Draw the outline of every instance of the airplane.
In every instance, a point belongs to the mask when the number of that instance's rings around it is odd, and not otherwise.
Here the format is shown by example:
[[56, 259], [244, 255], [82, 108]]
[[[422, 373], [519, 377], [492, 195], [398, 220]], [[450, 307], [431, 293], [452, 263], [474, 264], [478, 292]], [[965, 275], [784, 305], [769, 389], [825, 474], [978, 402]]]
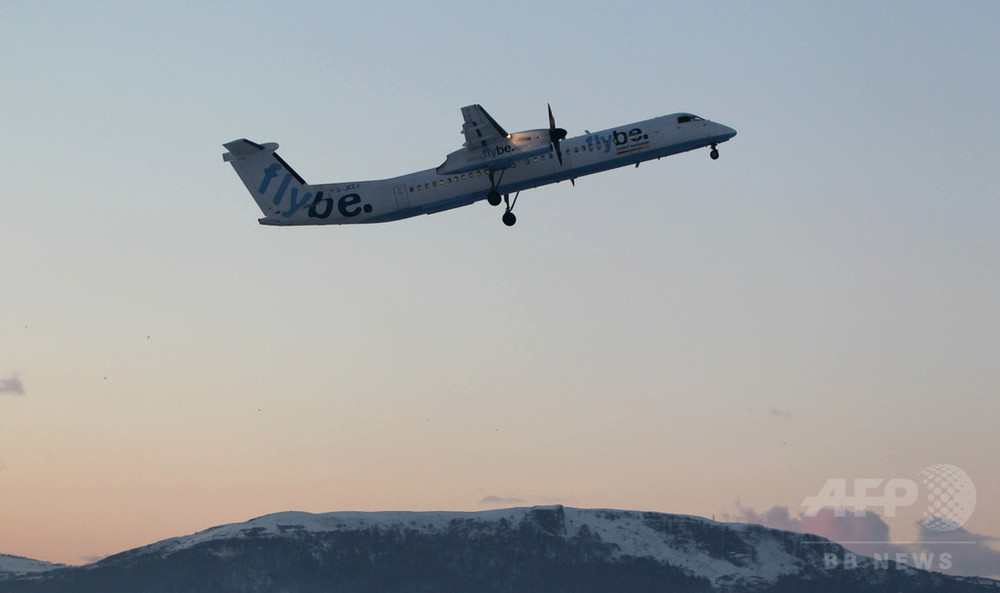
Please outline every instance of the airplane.
[[569, 138], [565, 129], [556, 127], [550, 104], [548, 108], [549, 127], [508, 133], [478, 104], [462, 107], [464, 143], [461, 148], [447, 155], [445, 162], [435, 168], [381, 180], [309, 184], [276, 153], [278, 143], [258, 144], [244, 138], [225, 143], [224, 163], [229, 161], [264, 214], [258, 221], [263, 225], [286, 226], [388, 222], [453, 209], [485, 199], [491, 206], [505, 205], [502, 223], [512, 227], [517, 220], [513, 212], [520, 191], [568, 180], [575, 186], [575, 179], [584, 176], [705, 147], [711, 147], [710, 158], [719, 159], [718, 145], [736, 136], [737, 130], [690, 113], [675, 113]]

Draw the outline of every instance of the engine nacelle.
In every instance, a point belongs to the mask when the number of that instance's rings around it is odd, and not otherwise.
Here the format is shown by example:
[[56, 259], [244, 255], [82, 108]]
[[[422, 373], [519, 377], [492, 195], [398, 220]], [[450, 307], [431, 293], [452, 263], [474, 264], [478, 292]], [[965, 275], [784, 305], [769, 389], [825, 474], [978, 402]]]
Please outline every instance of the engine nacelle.
[[445, 162], [435, 170], [440, 174], [450, 174], [485, 168], [492, 170], [504, 169], [516, 160], [550, 152], [552, 148], [550, 131], [545, 129], [518, 132], [510, 134], [499, 142], [483, 142], [481, 146], [470, 146], [466, 142], [463, 148], [449, 154]]

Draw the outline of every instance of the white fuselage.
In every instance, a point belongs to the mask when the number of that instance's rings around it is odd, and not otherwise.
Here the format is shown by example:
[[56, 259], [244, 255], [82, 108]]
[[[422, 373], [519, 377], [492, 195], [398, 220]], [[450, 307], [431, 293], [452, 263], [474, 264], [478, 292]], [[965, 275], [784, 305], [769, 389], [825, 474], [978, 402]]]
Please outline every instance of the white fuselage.
[[[553, 151], [512, 160], [504, 168], [492, 170], [496, 193], [509, 194], [541, 186], [725, 142], [737, 134], [732, 128], [680, 112], [561, 140], [562, 165]], [[489, 168], [485, 166], [461, 173], [441, 174], [434, 168], [398, 177], [381, 180], [310, 185], [305, 188], [313, 196], [312, 200], [260, 219], [260, 224], [279, 225], [349, 224], [384, 222], [437, 212], [466, 205], [485, 198], [492, 188]], [[279, 183], [260, 184], [261, 199], [280, 190]]]

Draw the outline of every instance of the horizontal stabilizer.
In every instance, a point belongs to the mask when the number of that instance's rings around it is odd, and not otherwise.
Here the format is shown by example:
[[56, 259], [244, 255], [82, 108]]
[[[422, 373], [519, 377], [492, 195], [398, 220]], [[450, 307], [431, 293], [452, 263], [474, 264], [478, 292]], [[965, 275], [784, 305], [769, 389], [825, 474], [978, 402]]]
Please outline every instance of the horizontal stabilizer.
[[244, 157], [261, 153], [273, 152], [278, 149], [278, 144], [272, 142], [261, 145], [244, 138], [232, 141], [223, 145], [229, 152], [223, 155], [224, 161], [227, 162], [234, 157]]

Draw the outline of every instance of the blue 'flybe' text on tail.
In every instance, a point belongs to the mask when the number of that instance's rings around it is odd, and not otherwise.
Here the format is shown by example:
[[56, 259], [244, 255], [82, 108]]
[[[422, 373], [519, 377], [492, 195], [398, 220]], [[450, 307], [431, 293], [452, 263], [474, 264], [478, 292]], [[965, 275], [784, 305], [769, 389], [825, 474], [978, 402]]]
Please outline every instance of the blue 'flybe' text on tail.
[[258, 144], [245, 139], [239, 139], [222, 145], [229, 151], [223, 155], [223, 159], [231, 164], [241, 179], [267, 219], [282, 217], [287, 218], [308, 204], [313, 198], [313, 192], [302, 178], [275, 152], [278, 147], [277, 143]]

